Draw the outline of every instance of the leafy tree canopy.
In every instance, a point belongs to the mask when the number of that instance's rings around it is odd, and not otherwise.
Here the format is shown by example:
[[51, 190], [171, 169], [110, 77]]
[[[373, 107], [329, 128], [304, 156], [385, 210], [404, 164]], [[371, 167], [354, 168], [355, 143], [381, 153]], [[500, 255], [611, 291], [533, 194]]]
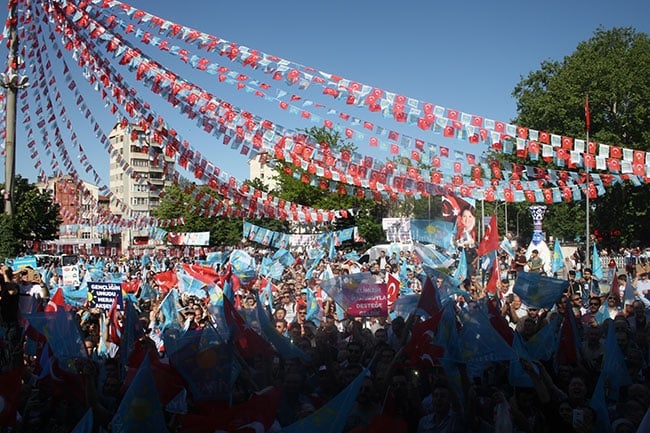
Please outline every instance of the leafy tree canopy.
[[[513, 95], [517, 100], [518, 117], [513, 122], [536, 129], [581, 138], [585, 138], [585, 99], [588, 94], [591, 118], [590, 141], [648, 151], [650, 147], [650, 48], [650, 40], [647, 35], [630, 28], [614, 28], [610, 30], [599, 28], [589, 40], [580, 43], [574, 52], [561, 60], [549, 60], [542, 62], [539, 70], [532, 71], [515, 86]], [[636, 242], [646, 245], [650, 242], [650, 230], [645, 223], [650, 195], [649, 186], [633, 187], [628, 184], [611, 187], [605, 196], [593, 201], [592, 221], [591, 228], [601, 233], [621, 232], [621, 236], [605, 236], [600, 240], [608, 246], [616, 247]], [[547, 233], [567, 239], [585, 235], [585, 202], [570, 204], [554, 205], [547, 211], [544, 226]]]

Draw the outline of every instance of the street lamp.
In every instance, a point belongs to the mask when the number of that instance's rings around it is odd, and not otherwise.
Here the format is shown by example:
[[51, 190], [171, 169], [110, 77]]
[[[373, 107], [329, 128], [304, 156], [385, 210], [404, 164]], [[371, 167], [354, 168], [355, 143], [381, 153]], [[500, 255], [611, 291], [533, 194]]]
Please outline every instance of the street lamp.
[[8, 40], [9, 52], [7, 72], [0, 74], [0, 85], [7, 90], [6, 95], [6, 114], [5, 123], [6, 127], [5, 146], [5, 202], [4, 213], [12, 217], [14, 213], [15, 156], [16, 124], [17, 100], [18, 90], [27, 87], [29, 84], [27, 76], [22, 76], [17, 73], [23, 62], [19, 54], [19, 41], [17, 27], [17, 1], [10, 2], [11, 6], [8, 18], [9, 28], [9, 35]]
[[519, 227], [519, 217], [522, 210], [520, 209], [518, 209], [516, 215], [516, 231], [517, 239], [519, 239], [520, 232]]
[[507, 235], [508, 231], [508, 219], [507, 202], [503, 201], [505, 202], [500, 203], [496, 203], [494, 208], [495, 216], [496, 217], [498, 222], [498, 210], [499, 206], [503, 205], [504, 207], [504, 222], [505, 232]]

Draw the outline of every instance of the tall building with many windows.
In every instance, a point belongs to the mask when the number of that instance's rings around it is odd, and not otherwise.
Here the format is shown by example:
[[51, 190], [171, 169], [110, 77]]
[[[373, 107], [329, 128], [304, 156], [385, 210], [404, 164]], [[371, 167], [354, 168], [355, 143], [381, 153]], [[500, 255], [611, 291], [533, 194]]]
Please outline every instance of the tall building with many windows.
[[[160, 205], [160, 195], [166, 184], [167, 173], [172, 173], [174, 169], [174, 159], [166, 156], [161, 145], [151, 140], [149, 132], [136, 125], [128, 125], [124, 127], [118, 122], [109, 134], [109, 138], [112, 148], [110, 156], [109, 185], [115, 199], [111, 201], [110, 209], [113, 214], [125, 217], [132, 217], [137, 215], [151, 216], [151, 211]], [[124, 232], [121, 237], [123, 249], [136, 246], [154, 246], [149, 240], [148, 231], [132, 229]]]

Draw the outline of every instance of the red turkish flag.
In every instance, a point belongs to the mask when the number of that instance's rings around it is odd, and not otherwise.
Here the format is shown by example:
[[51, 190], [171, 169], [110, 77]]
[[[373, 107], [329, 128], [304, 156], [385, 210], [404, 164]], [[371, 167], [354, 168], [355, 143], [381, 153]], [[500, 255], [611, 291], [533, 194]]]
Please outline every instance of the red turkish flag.
[[500, 278], [499, 277], [498, 261], [495, 261], [493, 267], [492, 272], [488, 281], [486, 285], [485, 290], [486, 294], [491, 295], [495, 295], [497, 292], [497, 286]]
[[489, 225], [486, 228], [485, 233], [478, 246], [477, 251], [480, 256], [483, 256], [494, 250], [498, 249], [499, 245], [499, 237], [497, 224], [497, 220], [496, 216], [492, 215]]
[[395, 302], [399, 295], [400, 287], [400, 281], [391, 274], [388, 275], [386, 286], [387, 292], [387, 301], [389, 308]]
[[45, 307], [45, 312], [54, 312], [58, 311], [58, 308], [61, 307], [66, 311], [68, 311], [72, 308], [65, 301], [63, 291], [60, 287], [53, 295], [48, 303]]

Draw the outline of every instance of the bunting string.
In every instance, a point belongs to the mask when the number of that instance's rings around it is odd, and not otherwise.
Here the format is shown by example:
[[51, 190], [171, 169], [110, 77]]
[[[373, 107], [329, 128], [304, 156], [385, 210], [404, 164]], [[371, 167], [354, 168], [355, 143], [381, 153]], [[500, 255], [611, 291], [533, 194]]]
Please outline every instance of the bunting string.
[[[216, 64], [206, 58], [175, 46], [169, 46], [169, 42], [155, 37], [132, 24], [116, 18], [116, 14], [125, 15], [140, 24], [144, 24], [158, 33], [197, 46], [207, 52], [214, 52], [234, 63], [254, 69], [261, 69], [275, 80], [303, 91], [314, 85], [321, 86], [324, 94], [337, 99], [344, 99], [348, 105], [360, 107], [366, 106], [370, 112], [380, 113], [382, 117], [417, 126], [422, 130], [440, 133], [447, 138], [465, 139], [474, 144], [487, 143], [496, 150], [503, 150], [502, 141], [515, 140], [518, 156], [535, 160], [541, 157], [560, 166], [565, 164], [569, 169], [580, 167], [609, 171], [615, 174], [633, 174], [646, 178], [650, 176], [650, 155], [644, 151], [630, 149], [593, 142], [538, 130], [448, 108], [390, 92], [315, 69], [192, 29], [134, 8], [119, 1], [107, 2], [92, 0], [89, 7], [94, 6], [98, 16], [103, 14], [103, 9], [110, 9], [111, 13], [106, 19], [113, 26], [121, 26], [126, 33], [135, 32], [142, 42], [178, 57], [198, 70], [226, 75], [229, 79], [240, 84], [247, 79], [245, 75]], [[369, 130], [375, 130], [375, 125], [371, 122], [362, 121], [344, 113], [337, 113], [330, 110], [330, 114], [338, 114], [339, 120], [352, 120]], [[400, 140], [400, 133], [377, 127], [378, 133], [396, 141]], [[401, 136], [402, 143], [409, 147], [419, 147], [424, 140]], [[270, 89], [270, 84], [251, 80], [251, 85], [261, 92]], [[304, 106], [325, 107], [312, 101], [305, 101]], [[352, 138], [354, 134], [346, 129], [337, 129], [346, 133], [347, 138]], [[290, 100], [302, 99], [291, 94]], [[376, 140], [371, 139], [370, 144], [378, 144]], [[288, 95], [285, 91], [277, 95]]]
[[[402, 180], [398, 176], [395, 180], [395, 185], [400, 191], [405, 183], [408, 188], [409, 179]], [[292, 161], [293, 161], [295, 165], [299, 165], [301, 168], [305, 168], [309, 167], [309, 163], [303, 160], [299, 162], [296, 158], [294, 154]], [[340, 180], [345, 183], [346, 181], [345, 175], [339, 171], [339, 179], [334, 180]], [[138, 53], [132, 50], [130, 58], [134, 59]], [[363, 196], [363, 192], [357, 192], [356, 195]], [[462, 183], [455, 179], [454, 178], [454, 183], [457, 184]], [[488, 193], [487, 198], [488, 200], [491, 199], [491, 195]], [[359, 182], [355, 180], [355, 183], [358, 187]], [[348, 188], [345, 192], [352, 193]], [[507, 190], [505, 194], [506, 199], [508, 198]], [[305, 181], [310, 181], [308, 177]], [[391, 188], [383, 188], [389, 190]], [[439, 192], [440, 190], [433, 189]], [[180, 91], [178, 94], [180, 95]], [[463, 193], [461, 190], [461, 194]], [[424, 192], [424, 190], [421, 191]], [[277, 157], [277, 152], [276, 155]]]
[[[183, 166], [187, 167], [187, 157], [183, 161], [184, 152], [178, 152], [173, 149], [178, 149], [181, 145], [185, 146], [189, 146], [185, 141], [175, 137], [170, 138], [170, 135], [178, 135], [163, 127], [156, 126], [153, 130], [161, 129], [163, 132], [159, 135], [158, 139], [162, 139], [161, 135], [165, 135], [168, 140], [171, 140], [173, 146], [169, 146], [174, 150], [172, 154], [180, 153], [179, 159], [179, 163]], [[318, 215], [317, 219], [322, 220], [326, 219], [321, 217], [324, 212], [307, 209], [309, 208], [300, 209], [293, 203], [285, 204], [291, 213], [292, 217], [306, 220], [310, 219], [309, 214], [303, 218], [300, 217], [301, 212], [309, 212], [310, 214], [314, 213]], [[229, 176], [227, 185], [240, 190], [249, 190], [248, 185], [238, 185], [235, 179]], [[124, 103], [127, 104], [127, 101], [131, 100], [131, 92], [127, 90], [123, 89], [117, 93], [121, 96]], [[131, 103], [131, 109], [138, 107], [140, 111], [144, 110], [149, 113], [149, 109], [143, 108], [151, 105], [141, 102], [143, 101], [136, 101], [136, 103]], [[108, 78], [106, 75], [100, 76], [96, 83], [101, 84], [108, 84]], [[333, 211], [327, 211], [328, 220], [331, 220], [337, 213]], [[123, 84], [121, 79], [117, 80], [114, 79], [111, 84], [114, 86], [118, 83]], [[241, 195], [232, 197], [237, 202], [241, 202], [242, 200]], [[111, 71], [112, 75], [115, 71], [109, 66], [105, 66], [105, 70]], [[164, 124], [164, 120], [160, 116], [156, 116], [158, 121]], [[222, 187], [219, 192], [227, 195], [229, 191], [225, 191]], [[84, 45], [84, 53], [90, 53], [90, 50]], [[117, 87], [112, 87], [113, 92], [105, 92], [109, 94], [114, 93]], [[261, 195], [263, 194], [256, 193], [253, 195], [257, 195], [264, 199], [267, 199]], [[72, 48], [71, 44], [63, 43], [68, 47]], [[339, 215], [343, 215], [348, 212], [338, 212]], [[85, 60], [90, 61], [92, 57], [88, 56]], [[185, 149], [193, 154], [195, 153], [188, 148]], [[255, 205], [250, 205], [249, 208], [254, 209]], [[280, 199], [277, 204], [284, 204]], [[216, 178], [211, 178], [210, 181], [214, 180], [216, 184]], [[195, 168], [195, 174], [199, 173]], [[87, 66], [90, 63], [83, 63]], [[76, 43], [81, 43], [79, 39]], [[281, 212], [281, 216], [286, 215]], [[219, 169], [215, 167], [215, 171]], [[130, 106], [126, 105], [127, 109]], [[88, 75], [87, 72], [84, 76]], [[154, 118], [152, 114], [151, 118]]]

